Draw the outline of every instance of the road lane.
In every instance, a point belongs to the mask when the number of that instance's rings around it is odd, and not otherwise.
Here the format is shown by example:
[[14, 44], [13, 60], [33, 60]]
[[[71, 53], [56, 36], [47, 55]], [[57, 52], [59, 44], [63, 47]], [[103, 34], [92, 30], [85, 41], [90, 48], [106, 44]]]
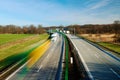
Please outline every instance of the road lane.
[[88, 73], [92, 80], [120, 80], [120, 62], [115, 59], [107, 54], [100, 50], [94, 46], [85, 41], [84, 40], [72, 35], [69, 34], [67, 35], [72, 42], [75, 47], [77, 48], [79, 55], [80, 56], [81, 56], [84, 62], [84, 66], [86, 66], [86, 68], [88, 72]]
[[62, 42], [63, 38], [62, 40], [62, 36], [58, 35], [60, 36], [57, 36], [57, 40], [56, 41], [52, 41], [51, 46], [46, 52], [36, 63], [31, 69], [26, 69], [26, 67], [24, 67], [18, 71], [15, 75], [8, 79], [9, 80], [55, 80], [55, 78], [58, 66], [60, 56], [61, 52]]

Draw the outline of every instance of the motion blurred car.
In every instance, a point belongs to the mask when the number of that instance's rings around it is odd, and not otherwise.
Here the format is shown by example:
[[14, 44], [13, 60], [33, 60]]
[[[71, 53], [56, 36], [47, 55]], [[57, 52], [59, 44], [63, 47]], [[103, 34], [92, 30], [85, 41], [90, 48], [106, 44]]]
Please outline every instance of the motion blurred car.
[[56, 41], [58, 37], [59, 34], [57, 33], [55, 33], [51, 35], [52, 38], [51, 39], [52, 41]]

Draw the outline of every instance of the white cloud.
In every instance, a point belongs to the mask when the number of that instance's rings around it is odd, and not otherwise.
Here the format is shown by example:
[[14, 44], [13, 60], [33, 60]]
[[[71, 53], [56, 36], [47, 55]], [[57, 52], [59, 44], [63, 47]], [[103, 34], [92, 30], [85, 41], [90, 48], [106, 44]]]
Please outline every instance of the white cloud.
[[[95, 12], [94, 8], [95, 9], [97, 9], [102, 7], [108, 5], [110, 0], [101, 0], [98, 2], [93, 4], [94, 1], [97, 1], [95, 0], [90, 0], [90, 1], [86, 3], [86, 5], [90, 5], [90, 8], [84, 8], [84, 10], [72, 9], [56, 3], [46, 2], [43, 0], [42, 1], [37, 3], [37, 2], [33, 0], [34, 1], [24, 2], [26, 3], [22, 2], [13, 1], [15, 2], [9, 1], [0, 1], [0, 11], [2, 8], [5, 12], [5, 10], [11, 13], [12, 14], [6, 14], [9, 16], [4, 15], [0, 17], [1, 19], [0, 23], [11, 23], [20, 25], [33, 24], [42, 24], [46, 26], [51, 25], [58, 25], [63, 24], [67, 25], [72, 24], [90, 24], [97, 23], [95, 24], [102, 23], [109, 23], [113, 21], [114, 19], [118, 17], [119, 16], [110, 17], [111, 15], [111, 8], [109, 12], [100, 12], [102, 13]], [[106, 16], [105, 20], [103, 17], [104, 15], [108, 15], [110, 16]], [[21, 17], [19, 17], [15, 16], [17, 15]], [[92, 2], [92, 6], [91, 4]], [[10, 16], [12, 17], [9, 17]]]
[[92, 8], [89, 9], [97, 9], [107, 5], [112, 1], [109, 0], [101, 0], [101, 1], [90, 7]]

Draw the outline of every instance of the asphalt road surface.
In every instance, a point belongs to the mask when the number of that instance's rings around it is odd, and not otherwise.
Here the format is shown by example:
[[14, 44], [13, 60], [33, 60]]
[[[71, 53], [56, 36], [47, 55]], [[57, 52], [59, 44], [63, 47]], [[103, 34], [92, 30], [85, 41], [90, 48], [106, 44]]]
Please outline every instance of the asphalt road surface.
[[42, 58], [39, 59], [36, 63], [31, 69], [27, 69], [26, 65], [22, 65], [25, 67], [23, 67], [15, 73], [15, 74], [8, 77], [7, 80], [55, 80], [56, 73], [58, 68], [59, 59], [61, 54], [62, 40], [62, 36], [58, 35], [56, 40], [52, 40], [51, 45], [50, 43], [50, 47], [42, 57]]
[[69, 34], [67, 35], [72, 42], [76, 49], [77, 49], [79, 57], [80, 57], [86, 70], [88, 74], [91, 79], [92, 80], [120, 80], [120, 62], [114, 58], [105, 53], [94, 46], [90, 44], [82, 39], [72, 35]]

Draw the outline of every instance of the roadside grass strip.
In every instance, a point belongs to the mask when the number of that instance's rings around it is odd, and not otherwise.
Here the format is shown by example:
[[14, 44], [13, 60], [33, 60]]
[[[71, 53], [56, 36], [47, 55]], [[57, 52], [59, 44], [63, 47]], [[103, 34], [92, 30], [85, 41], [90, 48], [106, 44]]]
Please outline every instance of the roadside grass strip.
[[119, 53], [120, 55], [120, 45], [110, 43], [106, 42], [98, 42], [98, 44], [103, 46], [114, 51]]
[[28, 62], [27, 67], [30, 68], [37, 62], [40, 57], [42, 57], [42, 56], [49, 47], [50, 43], [50, 40], [47, 40], [46, 42], [31, 52], [29, 56], [30, 61]]

